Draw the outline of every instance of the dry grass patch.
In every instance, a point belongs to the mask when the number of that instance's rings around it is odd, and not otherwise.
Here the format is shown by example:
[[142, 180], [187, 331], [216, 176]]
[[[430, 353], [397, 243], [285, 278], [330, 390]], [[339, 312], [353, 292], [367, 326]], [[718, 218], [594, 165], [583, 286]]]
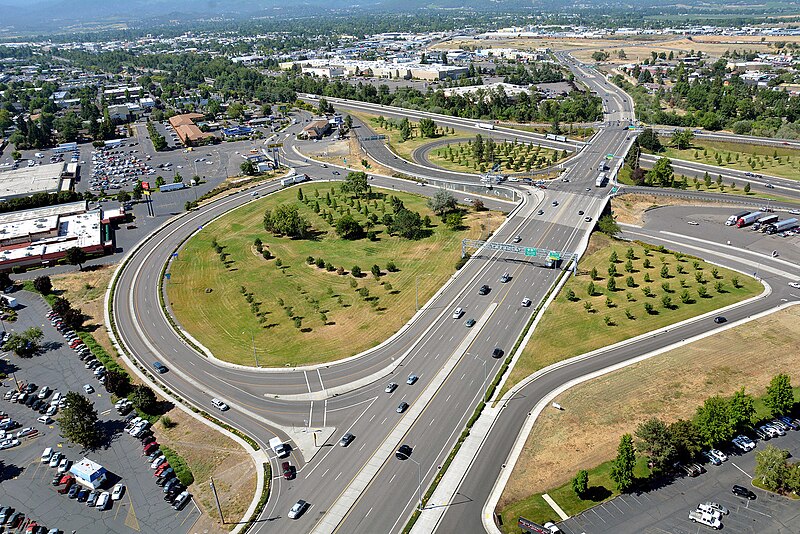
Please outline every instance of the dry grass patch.
[[750, 394], [761, 395], [774, 374], [797, 368], [796, 356], [800, 351], [800, 338], [786, 334], [795, 330], [800, 317], [800, 307], [795, 306], [617, 371], [572, 388], [557, 398], [565, 411], [545, 410], [537, 420], [499, 503], [501, 510], [515, 503], [568, 482], [579, 469], [587, 469], [614, 458], [621, 434], [633, 432], [638, 424], [650, 417], [658, 417], [670, 423], [680, 418], [689, 419], [706, 398], [715, 395], [730, 395], [743, 386]]

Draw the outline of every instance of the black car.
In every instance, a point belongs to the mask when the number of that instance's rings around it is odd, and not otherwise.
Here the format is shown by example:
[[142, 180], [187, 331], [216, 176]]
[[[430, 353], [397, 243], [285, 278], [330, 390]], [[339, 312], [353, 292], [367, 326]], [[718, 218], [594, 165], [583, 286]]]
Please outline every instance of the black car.
[[485, 284], [480, 287], [479, 292], [478, 290], [479, 295], [487, 295], [490, 290], [489, 286]]
[[733, 485], [731, 490], [733, 494], [747, 499], [752, 500], [756, 499], [756, 494], [750, 490], [742, 486], [738, 485]]
[[405, 460], [411, 456], [413, 450], [408, 444], [402, 444], [396, 452], [396, 458], [400, 460]]
[[86, 502], [90, 494], [90, 490], [86, 489], [87, 488], [83, 488], [78, 491], [77, 498], [78, 502]]
[[34, 396], [32, 396], [25, 400], [25, 405], [29, 407], [32, 407], [34, 403], [38, 401], [38, 399]]
[[497, 347], [495, 347], [492, 353], [492, 357], [495, 358], [501, 358], [504, 352], [501, 348]]
[[396, 410], [397, 413], [403, 413], [409, 406], [409, 404], [405, 402], [401, 402], [398, 406]]
[[81, 489], [81, 487], [77, 484], [73, 484], [70, 488], [67, 494], [68, 498], [72, 499], [76, 498]]
[[727, 322], [727, 319], [723, 316], [718, 316], [714, 318], [714, 322], [717, 324], [721, 324]]

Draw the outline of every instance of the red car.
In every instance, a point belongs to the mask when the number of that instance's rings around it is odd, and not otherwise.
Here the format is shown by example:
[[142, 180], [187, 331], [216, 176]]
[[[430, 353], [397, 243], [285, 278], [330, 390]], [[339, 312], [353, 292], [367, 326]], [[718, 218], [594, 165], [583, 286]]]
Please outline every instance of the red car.
[[158, 443], [154, 441], [144, 446], [143, 450], [143, 454], [146, 456], [153, 452], [154, 451], [158, 448], [159, 448], [159, 444]]
[[287, 461], [282, 463], [282, 467], [283, 475], [286, 480], [291, 480], [295, 475], [295, 468]]
[[61, 494], [66, 494], [75, 482], [75, 478], [71, 476], [67, 475], [66, 474], [67, 478], [64, 482], [64, 486], [58, 489], [58, 493]]
[[170, 467], [169, 462], [165, 461], [165, 462], [158, 466], [154, 473], [154, 476], [158, 477], [159, 476], [167, 469]]

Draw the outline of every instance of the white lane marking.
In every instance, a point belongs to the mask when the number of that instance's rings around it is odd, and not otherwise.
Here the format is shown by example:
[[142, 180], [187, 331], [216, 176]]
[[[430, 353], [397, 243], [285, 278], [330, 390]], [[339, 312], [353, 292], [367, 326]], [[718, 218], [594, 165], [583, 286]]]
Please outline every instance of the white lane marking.
[[320, 369], [317, 369], [317, 371], [321, 388], [321, 390], [325, 390], [324, 386], [320, 371]]
[[432, 426], [435, 421], [435, 419], [432, 419], [429, 424], [429, 426]]
[[394, 480], [396, 476], [396, 474], [392, 476], [389, 482], [389, 485], [391, 485]]
[[303, 372], [307, 387], [309, 393], [311, 393], [312, 392], [308, 378], [307, 374], [307, 370]]
[[370, 514], [373, 509], [372, 506], [367, 512], [364, 517], [366, 520], [366, 517]]
[[323, 427], [326, 427], [327, 415], [327, 405], [328, 401], [327, 397], [324, 401], [323, 421]]
[[320, 474], [320, 478], [324, 477], [330, 469], [330, 468], [326, 469], [322, 474], [321, 476]]
[[384, 419], [380, 424], [382, 425], [386, 422], [388, 418], [384, 418]]
[[752, 479], [753, 477], [748, 473], [737, 465], [736, 463], [731, 461], [731, 465], [732, 465], [737, 469], [744, 474], [749, 478]]
[[307, 426], [309, 429], [312, 425], [312, 419], [313, 413], [314, 401], [311, 401], [311, 402], [308, 421]]
[[338, 480], [339, 478], [342, 474], [342, 472], [341, 472], [335, 477], [334, 481]]

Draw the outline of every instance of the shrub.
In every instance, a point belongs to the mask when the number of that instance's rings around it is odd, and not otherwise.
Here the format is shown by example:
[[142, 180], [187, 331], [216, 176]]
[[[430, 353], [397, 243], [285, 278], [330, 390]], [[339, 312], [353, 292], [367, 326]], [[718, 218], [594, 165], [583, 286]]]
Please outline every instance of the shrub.
[[351, 269], [351, 273], [353, 277], [358, 278], [361, 276], [362, 272], [359, 266], [353, 266]]
[[339, 275], [344, 275], [345, 273], [345, 269], [341, 266], [336, 269], [336, 273]]
[[326, 263], [324, 259], [322, 258], [317, 258], [316, 261], [316, 266], [319, 268], [324, 268]]
[[381, 275], [381, 271], [380, 267], [376, 264], [372, 266], [371, 271], [371, 272], [376, 279], [379, 279]]
[[648, 302], [647, 301], [644, 305], [644, 308], [647, 314], [652, 314], [653, 312], [653, 305]]
[[394, 262], [392, 261], [391, 261], [387, 263], [386, 270], [389, 272], [397, 272], [398, 270]]
[[33, 285], [36, 290], [43, 295], [49, 295], [52, 291], [52, 284], [51, 280], [49, 276], [39, 276], [34, 279]]
[[334, 265], [330, 262], [326, 262], [325, 267], [326, 271], [331, 272], [333, 272], [335, 269]]
[[355, 279], [350, 279], [350, 285], [352, 288], [356, 288], [358, 285], [358, 284]]
[[277, 258], [275, 262], [275, 264], [277, 267], [281, 267], [283, 264], [281, 259], [279, 258]]
[[628, 276], [627, 278], [626, 276], [626, 285], [631, 288], [636, 287], [636, 285], [633, 277], [632, 276]]
[[307, 264], [311, 265], [315, 263], [315, 258], [312, 256], [308, 256], [306, 259]]

